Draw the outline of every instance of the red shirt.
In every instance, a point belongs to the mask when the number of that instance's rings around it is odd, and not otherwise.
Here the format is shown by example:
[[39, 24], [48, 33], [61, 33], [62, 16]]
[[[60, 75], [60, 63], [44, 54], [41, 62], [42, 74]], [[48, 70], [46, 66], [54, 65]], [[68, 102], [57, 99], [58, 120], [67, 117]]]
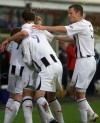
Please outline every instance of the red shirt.
[[66, 65], [67, 63], [67, 68], [70, 70], [74, 70], [76, 59], [75, 51], [76, 49], [75, 44], [74, 46], [71, 42], [67, 47], [66, 51], [67, 55], [67, 61]]

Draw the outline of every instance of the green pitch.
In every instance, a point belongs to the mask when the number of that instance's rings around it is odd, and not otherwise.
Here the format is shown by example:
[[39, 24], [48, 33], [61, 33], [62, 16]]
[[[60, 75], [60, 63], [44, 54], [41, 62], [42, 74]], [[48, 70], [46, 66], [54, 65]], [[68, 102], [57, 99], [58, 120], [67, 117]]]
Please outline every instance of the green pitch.
[[[77, 109], [77, 106], [75, 102], [67, 101], [69, 102], [61, 103], [62, 107], [62, 111], [64, 116], [65, 123], [80, 123], [79, 113]], [[91, 100], [93, 101], [89, 101], [91, 105], [95, 112], [99, 114], [100, 117], [100, 100]], [[13, 122], [14, 123], [25, 123], [23, 115], [23, 113], [22, 109], [20, 109], [17, 116]], [[33, 114], [33, 119], [34, 123], [41, 123], [41, 121], [36, 108], [34, 105]], [[4, 106], [0, 106], [0, 123], [3, 123], [4, 113]], [[100, 123], [100, 118], [99, 120], [95, 123]]]

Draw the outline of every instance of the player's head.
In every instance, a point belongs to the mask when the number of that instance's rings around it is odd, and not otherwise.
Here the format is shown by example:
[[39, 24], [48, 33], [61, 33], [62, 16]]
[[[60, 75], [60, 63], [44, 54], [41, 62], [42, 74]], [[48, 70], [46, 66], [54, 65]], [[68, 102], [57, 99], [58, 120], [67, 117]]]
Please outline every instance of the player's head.
[[[17, 33], [21, 31], [21, 28], [20, 27], [16, 27], [12, 29], [10, 35], [11, 36], [12, 36]], [[18, 39], [16, 40], [21, 40], [19, 42], [22, 40]]]
[[35, 19], [35, 14], [31, 9], [27, 9], [22, 12], [22, 17], [25, 22], [32, 21], [36, 20]]
[[79, 21], [83, 18], [83, 7], [81, 5], [75, 4], [73, 5], [71, 5], [68, 10], [68, 17], [71, 23], [73, 23]]
[[21, 31], [21, 28], [20, 27], [16, 27], [12, 29], [10, 35], [11, 36], [15, 34], [16, 34], [16, 33]]
[[42, 18], [39, 16], [35, 16], [35, 18], [34, 23], [37, 24], [42, 25]]

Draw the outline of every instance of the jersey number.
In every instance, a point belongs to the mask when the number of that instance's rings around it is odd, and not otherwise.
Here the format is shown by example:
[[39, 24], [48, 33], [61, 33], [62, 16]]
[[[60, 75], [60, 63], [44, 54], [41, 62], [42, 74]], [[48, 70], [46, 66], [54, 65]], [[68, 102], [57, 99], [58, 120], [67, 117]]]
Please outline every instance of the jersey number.
[[38, 44], [40, 41], [38, 37], [39, 36], [33, 35], [32, 38], [37, 39]]
[[[93, 28], [92, 30], [91, 25], [89, 25], [90, 31], [93, 32]], [[94, 39], [94, 37], [95, 36], [91, 35], [91, 38]]]

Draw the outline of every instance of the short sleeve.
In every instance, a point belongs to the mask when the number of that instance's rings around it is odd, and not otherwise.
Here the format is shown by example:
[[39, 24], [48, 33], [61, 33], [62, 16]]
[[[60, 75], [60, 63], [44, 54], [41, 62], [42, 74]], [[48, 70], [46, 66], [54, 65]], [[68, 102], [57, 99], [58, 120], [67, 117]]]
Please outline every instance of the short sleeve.
[[53, 38], [54, 40], [54, 35], [53, 35], [49, 32], [46, 30], [45, 29], [44, 33], [48, 41], [48, 42], [52, 42]]
[[84, 30], [84, 26], [83, 26], [82, 22], [77, 22], [68, 26], [65, 26], [65, 27], [67, 31], [67, 33], [69, 36], [72, 35], [79, 33]]
[[32, 29], [32, 24], [23, 24], [22, 26], [22, 30], [24, 30], [28, 32], [28, 34], [31, 34], [33, 30]]

